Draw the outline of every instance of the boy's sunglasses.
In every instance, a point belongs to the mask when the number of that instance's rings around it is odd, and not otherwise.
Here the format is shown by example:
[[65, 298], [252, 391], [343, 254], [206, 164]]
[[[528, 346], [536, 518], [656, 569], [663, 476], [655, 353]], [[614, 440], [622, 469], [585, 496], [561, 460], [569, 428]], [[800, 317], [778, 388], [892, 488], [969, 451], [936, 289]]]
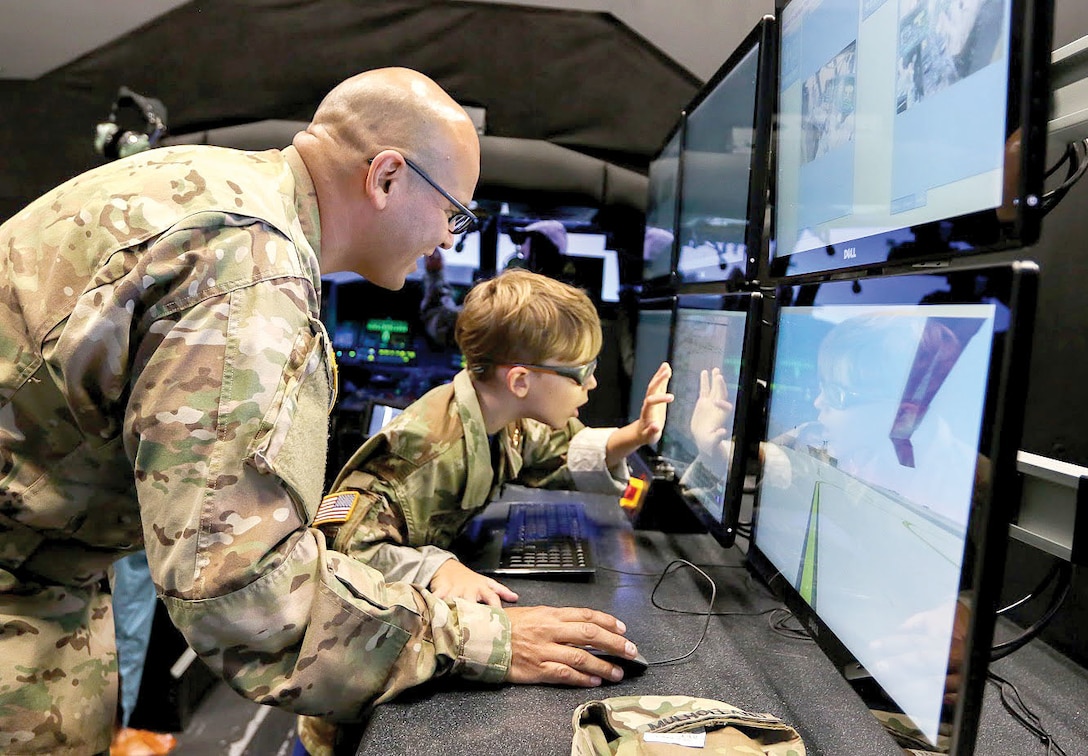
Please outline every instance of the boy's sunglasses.
[[[595, 371], [598, 361], [594, 359], [588, 363], [578, 366], [562, 366], [526, 363], [517, 362], [507, 363], [489, 363], [495, 365], [504, 365], [510, 367], [521, 367], [532, 371], [549, 372], [570, 379], [583, 388]], [[472, 369], [479, 373], [483, 370], [483, 366], [476, 366]]]

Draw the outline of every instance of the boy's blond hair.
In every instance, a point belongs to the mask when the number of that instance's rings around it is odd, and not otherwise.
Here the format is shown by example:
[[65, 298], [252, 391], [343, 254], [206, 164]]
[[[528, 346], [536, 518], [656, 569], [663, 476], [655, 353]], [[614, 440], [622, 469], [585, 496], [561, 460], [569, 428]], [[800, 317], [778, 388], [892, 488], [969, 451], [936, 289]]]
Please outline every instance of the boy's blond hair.
[[549, 277], [522, 269], [509, 269], [495, 277], [475, 285], [467, 295], [456, 323], [455, 338], [471, 374], [485, 379], [491, 375], [493, 365], [517, 363], [547, 364], [552, 363], [584, 364], [597, 357], [602, 345], [602, 335], [599, 317], [593, 303], [583, 291]]

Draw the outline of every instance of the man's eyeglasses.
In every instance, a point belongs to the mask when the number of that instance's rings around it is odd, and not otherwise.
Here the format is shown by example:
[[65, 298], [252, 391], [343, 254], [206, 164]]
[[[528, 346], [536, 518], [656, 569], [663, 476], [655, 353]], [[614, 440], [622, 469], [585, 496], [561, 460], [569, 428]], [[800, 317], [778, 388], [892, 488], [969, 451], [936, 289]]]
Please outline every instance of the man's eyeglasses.
[[509, 363], [509, 367], [521, 367], [533, 371], [549, 372], [570, 379], [583, 388], [594, 373], [598, 361], [595, 359], [590, 362], [579, 366], [561, 366], [525, 363]]
[[410, 159], [402, 155], [407, 165], [417, 173], [455, 207], [458, 211], [449, 216], [448, 221], [449, 231], [454, 234], [462, 234], [475, 229], [478, 224], [478, 219], [469, 209], [450, 194], [436, 182], [418, 165]]

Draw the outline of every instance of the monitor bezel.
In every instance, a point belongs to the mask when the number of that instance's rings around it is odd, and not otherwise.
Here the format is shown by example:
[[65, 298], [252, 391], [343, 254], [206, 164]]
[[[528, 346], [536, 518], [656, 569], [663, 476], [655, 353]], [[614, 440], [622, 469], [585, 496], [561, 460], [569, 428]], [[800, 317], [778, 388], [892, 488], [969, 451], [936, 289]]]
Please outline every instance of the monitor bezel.
[[[973, 512], [968, 525], [964, 551], [975, 556], [969, 568], [966, 561], [961, 569], [971, 569], [971, 585], [975, 601], [966, 635], [963, 674], [951, 723], [952, 733], [948, 753], [957, 756], [970, 756], [974, 751], [1007, 554], [1008, 530], [1018, 502], [1019, 482], [1016, 470], [1016, 458], [1023, 427], [1023, 397], [1026, 392], [1036, 300], [1038, 269], [1033, 262], [1017, 261], [987, 265], [958, 265], [940, 272], [909, 272], [888, 276], [862, 276], [831, 281], [794, 284], [794, 291], [813, 286], [853, 287], [855, 283], [904, 277], [948, 277], [953, 290], [993, 293], [995, 285], [1001, 287], [1001, 301], [1010, 309], [1008, 330], [995, 333], [994, 344], [1001, 339], [1000, 349], [991, 347], [989, 390], [982, 425], [990, 434], [982, 452], [992, 460], [990, 484], [972, 505]], [[753, 531], [746, 565], [786, 604], [840, 672], [862, 697], [874, 692], [895, 703], [873, 678], [858, 674], [858, 660], [768, 558], [759, 547], [759, 504], [763, 488], [759, 485], [755, 495]], [[775, 337], [768, 377], [772, 389], [766, 403], [768, 416], [773, 402], [773, 369], [782, 307], [775, 305], [771, 316]]]
[[[770, 204], [772, 132], [776, 106], [778, 33], [775, 15], [762, 16], [733, 52], [684, 109], [685, 123], [685, 137], [682, 143], [681, 166], [685, 162], [684, 155], [688, 150], [686, 131], [688, 121], [699, 107], [758, 45], [757, 73], [753, 113], [753, 141], [748, 178], [747, 225], [745, 232], [746, 262], [744, 276], [744, 288], [756, 285], [763, 273], [768, 212]], [[681, 250], [679, 229], [683, 211], [684, 175], [681, 171], [679, 198], [676, 214], [674, 252], [674, 271], [679, 285], [725, 282], [730, 289], [737, 289], [727, 278], [688, 279], [680, 272]]]
[[[825, 277], [832, 273], [888, 270], [930, 267], [981, 254], [1031, 245], [1037, 241], [1041, 231], [1050, 99], [1049, 70], [1053, 21], [1053, 0], [1011, 0], [1007, 98], [1006, 140], [1019, 129], [1021, 138], [1017, 168], [1018, 180], [1010, 180], [1007, 161], [1003, 206], [933, 221], [917, 226], [914, 241], [941, 237], [943, 223], [969, 238], [956, 240], [968, 244], [966, 249], [943, 249], [936, 247], [910, 251], [905, 255], [895, 255], [888, 249], [893, 236], [904, 229], [869, 235], [840, 244], [841, 250], [829, 245], [787, 255], [776, 255], [778, 196], [771, 197], [764, 279], [771, 285], [784, 284], [807, 277]], [[772, 187], [777, 187], [779, 121], [776, 117], [771, 141], [772, 157]], [[775, 72], [775, 112], [780, 115], [781, 58]], [[783, 11], [796, 0], [776, 0], [776, 15], [781, 19]], [[1014, 208], [1013, 220], [1003, 221], [997, 217], [1000, 209]], [[778, 25], [778, 42], [781, 49], [782, 24]], [[852, 260], [845, 259], [847, 246], [851, 248]]]
[[[642, 293], [647, 296], [664, 296], [675, 292], [679, 284], [679, 278], [677, 273], [678, 255], [678, 226], [684, 166], [684, 145], [686, 130], [686, 114], [681, 110], [675, 123], [651, 159], [649, 166], [661, 158], [673, 139], [678, 139], [677, 170], [675, 189], [673, 197], [672, 224], [671, 232], [672, 240], [669, 255], [668, 273], [650, 278], [646, 278], [646, 259], [642, 258], [642, 268], [640, 275]], [[647, 187], [647, 198], [651, 187]], [[646, 226], [644, 222], [644, 236]], [[649, 182], [649, 171], [647, 175]]]
[[[685, 493], [680, 484], [680, 476], [675, 476], [673, 482], [678, 496], [692, 513], [722, 547], [729, 548], [734, 544], [740, 522], [744, 483], [750, 452], [754, 451], [752, 421], [757, 374], [756, 365], [762, 331], [763, 293], [751, 292], [705, 293], [682, 293], [677, 296], [670, 335], [669, 363], [674, 364], [676, 342], [675, 335], [680, 309], [742, 312], [746, 315], [734, 409], [733, 428], [733, 454], [722, 498], [722, 516], [718, 518], [704, 508], [698, 499]], [[658, 448], [664, 443], [664, 433]]]

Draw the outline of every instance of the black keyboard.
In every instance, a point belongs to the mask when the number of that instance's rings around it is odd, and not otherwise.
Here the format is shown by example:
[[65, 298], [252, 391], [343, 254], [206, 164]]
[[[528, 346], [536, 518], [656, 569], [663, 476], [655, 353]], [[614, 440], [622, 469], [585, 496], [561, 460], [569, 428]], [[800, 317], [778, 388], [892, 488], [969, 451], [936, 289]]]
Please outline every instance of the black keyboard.
[[533, 575], [551, 574], [564, 575], [592, 575], [595, 570], [591, 544], [591, 531], [583, 504], [576, 502], [547, 502], [543, 503], [514, 503], [510, 504], [498, 568], [493, 571], [498, 574]]

